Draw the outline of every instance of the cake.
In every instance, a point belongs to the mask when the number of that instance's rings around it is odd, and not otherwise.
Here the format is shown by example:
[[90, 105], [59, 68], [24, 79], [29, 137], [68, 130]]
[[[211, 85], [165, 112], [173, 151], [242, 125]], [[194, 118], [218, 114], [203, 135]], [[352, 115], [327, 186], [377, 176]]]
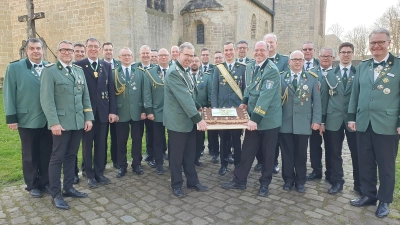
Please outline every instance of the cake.
[[[249, 118], [248, 114], [246, 110], [241, 108], [221, 108], [217, 109], [207, 108], [203, 108], [202, 114], [202, 118], [204, 119], [206, 123], [211, 125], [216, 124], [226, 124], [224, 125], [240, 124], [247, 123], [249, 119]], [[235, 114], [234, 117], [230, 115]], [[213, 113], [213, 109], [214, 111], [214, 116]], [[218, 114], [218, 116], [215, 115]]]

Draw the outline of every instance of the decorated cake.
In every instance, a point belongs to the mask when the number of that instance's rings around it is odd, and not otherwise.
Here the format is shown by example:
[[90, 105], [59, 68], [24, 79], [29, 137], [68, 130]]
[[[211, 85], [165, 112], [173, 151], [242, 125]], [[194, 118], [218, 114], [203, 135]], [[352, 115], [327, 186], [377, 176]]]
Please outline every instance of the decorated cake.
[[249, 119], [249, 118], [248, 114], [246, 110], [241, 108], [203, 108], [202, 115], [202, 117], [208, 125], [225, 125], [240, 124], [247, 123]]

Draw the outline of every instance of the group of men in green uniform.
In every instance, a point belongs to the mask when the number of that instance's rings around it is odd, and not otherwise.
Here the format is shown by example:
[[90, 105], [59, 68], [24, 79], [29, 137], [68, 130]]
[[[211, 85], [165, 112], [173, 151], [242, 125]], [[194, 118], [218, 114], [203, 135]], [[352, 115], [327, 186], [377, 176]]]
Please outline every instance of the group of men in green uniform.
[[[41, 197], [43, 191], [52, 194], [52, 202], [57, 208], [66, 209], [70, 208], [61, 196], [82, 198], [88, 195], [73, 188], [73, 183], [78, 183], [76, 157], [82, 138], [85, 174], [90, 188], [96, 188], [99, 184], [109, 184], [110, 180], [103, 175], [106, 162], [107, 133], [110, 128], [113, 166], [118, 169], [117, 178], [123, 177], [127, 172], [127, 139], [130, 131], [132, 140], [132, 171], [139, 175], [143, 174], [141, 149], [144, 130], [146, 125], [147, 162], [161, 176], [164, 172], [163, 165], [167, 147], [173, 195], [184, 198], [182, 170], [187, 178], [187, 187], [202, 192], [209, 189], [200, 183], [195, 167], [204, 165], [199, 159], [204, 150], [204, 142], [207, 125], [198, 112], [204, 107], [223, 108], [238, 107], [247, 110], [250, 116], [242, 145], [243, 130], [230, 130], [208, 131], [209, 150], [214, 163], [221, 162], [220, 175], [225, 175], [229, 164], [234, 163], [233, 180], [220, 186], [225, 189], [247, 189], [247, 176], [256, 157], [255, 170], [261, 171], [259, 196], [268, 196], [273, 173], [279, 173], [278, 156], [281, 148], [283, 189], [288, 192], [294, 187], [300, 193], [306, 192], [306, 180], [322, 179], [322, 138], [325, 144], [325, 179], [331, 183], [328, 194], [336, 194], [344, 190], [342, 144], [346, 134], [352, 158], [354, 190], [362, 196], [350, 202], [354, 206], [376, 205], [379, 200], [376, 216], [385, 218], [389, 213], [389, 205], [393, 199], [395, 166], [400, 128], [400, 90], [399, 85], [400, 60], [389, 53], [390, 34], [386, 29], [378, 28], [369, 35], [369, 45], [373, 58], [363, 61], [357, 68], [351, 64], [355, 46], [348, 42], [342, 43], [338, 49], [340, 62], [336, 68], [331, 67], [336, 53], [329, 47], [319, 50], [319, 59], [314, 58], [314, 44], [306, 41], [300, 50], [292, 51], [289, 57], [277, 53], [277, 36], [268, 34], [254, 45], [253, 59], [247, 59], [248, 43], [244, 41], [224, 43], [222, 52], [215, 52], [216, 65], [209, 64], [210, 50], [202, 48], [200, 57], [196, 55], [193, 45], [187, 42], [171, 48], [171, 54], [164, 48], [154, 52], [145, 44], [140, 49], [141, 62], [134, 63], [132, 49], [122, 48], [119, 52], [119, 60], [112, 59], [113, 47], [109, 42], [102, 45], [96, 38], [89, 38], [84, 45], [73, 45], [68, 41], [61, 41], [58, 46], [58, 60], [54, 65], [42, 61], [43, 48], [40, 39], [29, 39], [26, 46], [27, 58], [10, 64], [6, 73], [4, 85], [4, 103], [7, 125], [14, 130], [18, 129], [21, 138], [24, 179], [32, 196]], [[310, 145], [311, 174], [306, 169], [308, 141]], [[61, 165], [64, 169], [63, 191], [61, 191]], [[104, 61], [97, 57], [103, 47]], [[380, 188], [376, 189], [378, 167]], [[87, 58], [82, 58], [82, 52], [86, 47]], [[168, 132], [168, 145], [165, 136], [165, 128]]]

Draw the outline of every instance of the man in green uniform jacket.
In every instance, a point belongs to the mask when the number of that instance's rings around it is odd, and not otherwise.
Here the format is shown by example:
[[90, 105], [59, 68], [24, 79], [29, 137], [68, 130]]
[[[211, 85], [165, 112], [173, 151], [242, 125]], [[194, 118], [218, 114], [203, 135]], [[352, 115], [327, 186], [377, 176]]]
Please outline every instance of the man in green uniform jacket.
[[3, 91], [4, 109], [6, 117], [6, 123], [11, 130], [18, 130], [22, 147], [22, 159], [23, 175], [26, 186], [26, 190], [29, 191], [32, 197], [42, 197], [41, 190], [47, 192], [48, 186], [48, 166], [51, 152], [52, 144], [51, 132], [46, 128], [46, 118], [40, 105], [40, 75], [43, 68], [47, 63], [42, 61], [43, 45], [39, 39], [32, 38], [27, 41], [26, 48], [27, 58], [12, 63], [7, 67], [3, 87]]
[[50, 189], [52, 197], [52, 204], [61, 209], [69, 209], [68, 205], [63, 199], [61, 195], [61, 169], [63, 168], [64, 179], [62, 195], [66, 197], [83, 198], [88, 194], [80, 192], [73, 188], [74, 170], [76, 157], [84, 130], [87, 132], [91, 130], [94, 117], [92, 111], [88, 89], [84, 73], [80, 67], [76, 65], [72, 66], [73, 54], [73, 50], [72, 43], [68, 41], [61, 41], [58, 45], [58, 57], [59, 61], [55, 64], [47, 65], [43, 71], [41, 77], [40, 102], [47, 119], [48, 127], [51, 131], [53, 135], [53, 147], [49, 167], [49, 173]]

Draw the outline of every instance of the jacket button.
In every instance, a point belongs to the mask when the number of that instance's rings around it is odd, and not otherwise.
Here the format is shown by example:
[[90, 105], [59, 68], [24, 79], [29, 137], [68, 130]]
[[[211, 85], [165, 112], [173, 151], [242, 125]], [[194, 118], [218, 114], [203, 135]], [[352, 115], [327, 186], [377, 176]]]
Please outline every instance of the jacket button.
[[297, 113], [294, 112], [293, 114], [295, 115]]

